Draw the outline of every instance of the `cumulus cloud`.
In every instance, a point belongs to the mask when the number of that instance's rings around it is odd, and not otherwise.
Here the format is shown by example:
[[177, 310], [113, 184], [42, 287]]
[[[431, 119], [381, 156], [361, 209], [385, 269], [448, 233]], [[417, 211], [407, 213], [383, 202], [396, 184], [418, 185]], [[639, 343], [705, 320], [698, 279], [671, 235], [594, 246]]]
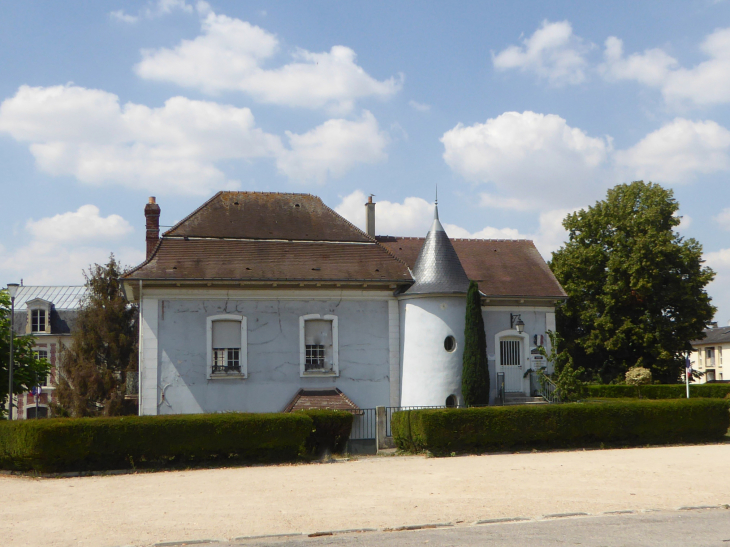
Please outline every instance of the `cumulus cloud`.
[[[151, 19], [167, 15], [178, 10], [185, 13], [193, 13], [193, 7], [185, 2], [185, 0], [159, 0], [154, 3], [150, 2], [148, 5], [140, 10], [137, 15], [132, 15], [128, 14], [122, 10], [118, 10], [114, 11], [109, 14], [112, 19], [127, 23], [135, 23], [141, 19]], [[201, 5], [208, 5], [204, 2], [200, 2]]]
[[713, 218], [722, 228], [726, 230], [730, 230], [730, 207], [729, 207], [722, 210], [718, 215]]
[[605, 42], [604, 62], [598, 69], [608, 80], [634, 80], [645, 85], [658, 88], [667, 102], [671, 104], [685, 104], [708, 106], [730, 102], [730, 28], [718, 30], [707, 36], [699, 48], [709, 59], [691, 68], [680, 67], [677, 61], [663, 50], [656, 48], [624, 57], [622, 40], [610, 36]]
[[95, 263], [104, 263], [108, 260], [110, 253], [114, 252], [121, 264], [131, 266], [138, 264], [144, 260], [144, 253], [138, 248], [125, 244], [124, 238], [134, 231], [128, 221], [118, 215], [101, 216], [98, 207], [88, 204], [76, 210], [37, 220], [27, 220], [24, 232], [17, 237], [24, 242], [12, 251], [0, 245], [0, 274], [8, 279], [24, 279], [25, 284], [82, 284], [84, 280], [82, 271]]
[[[730, 247], [713, 252], [705, 253], [704, 257], [707, 265], [716, 272], [716, 278], [707, 286], [707, 292], [712, 295], [713, 305], [717, 306], [720, 314], [730, 312]], [[723, 325], [729, 325], [730, 316], [727, 315], [723, 316], [716, 316], [716, 320]]]
[[730, 131], [713, 121], [694, 121], [678, 118], [648, 135], [628, 150], [616, 152], [617, 165], [628, 169], [635, 178], [670, 183], [680, 183], [693, 180], [698, 173], [705, 174], [730, 170]]
[[257, 127], [251, 109], [178, 97], [168, 99], [162, 107], [154, 108], [132, 103], [120, 105], [118, 96], [108, 92], [68, 85], [42, 88], [21, 86], [15, 96], [0, 103], [0, 132], [6, 132], [20, 142], [27, 142], [40, 170], [53, 175], [71, 175], [83, 182], [96, 185], [111, 183], [164, 193], [207, 194], [214, 190], [238, 188], [238, 183], [227, 178], [216, 163], [223, 160], [249, 160], [267, 158], [276, 162], [279, 171], [294, 179], [324, 181], [329, 176], [340, 177], [357, 163], [381, 161], [386, 157], [387, 133], [380, 131], [376, 119], [367, 110], [359, 120], [331, 120], [302, 135], [287, 132], [290, 148], [284, 147], [279, 136], [270, 134]]
[[[539, 216], [539, 228], [533, 233], [522, 233], [517, 229], [509, 227], [497, 227], [487, 226], [475, 232], [449, 222], [442, 216], [441, 221], [450, 238], [494, 239], [529, 239], [533, 241], [544, 258], [549, 259], [550, 253], [558, 249], [567, 238], [567, 233], [562, 226], [562, 219], [575, 209], [544, 210]], [[376, 234], [383, 235], [425, 237], [433, 221], [434, 204], [418, 197], [406, 197], [403, 202], [377, 201], [376, 208]], [[365, 209], [366, 195], [358, 189], [343, 198], [334, 210], [360, 228], [365, 229]]]
[[408, 104], [412, 108], [420, 112], [426, 112], [430, 111], [431, 107], [431, 105], [425, 103], [421, 103], [413, 100], [410, 100]]
[[99, 208], [90, 204], [81, 206], [77, 211], [72, 211], [50, 217], [43, 218], [37, 221], [31, 219], [27, 221], [26, 226], [27, 231], [39, 240], [53, 242], [80, 242], [98, 240], [104, 240], [120, 238], [130, 234], [133, 230], [132, 226], [121, 216], [114, 214], [104, 217], [100, 216]]
[[[611, 138], [591, 137], [578, 128], [570, 127], [564, 119], [556, 115], [528, 112], [507, 112], [495, 118], [469, 126], [459, 124], [441, 137], [445, 150], [443, 156], [450, 168], [470, 180], [493, 184], [509, 198], [519, 199], [523, 204], [522, 208], [537, 208], [548, 204], [572, 202], [583, 203], [586, 195], [593, 195], [595, 187], [602, 188], [606, 177], [606, 166], [612, 149]], [[511, 209], [518, 208], [513, 200]]]
[[494, 67], [499, 70], [519, 69], [523, 72], [533, 72], [553, 85], [560, 86], [568, 84], [579, 84], [586, 80], [585, 72], [588, 64], [585, 57], [591, 46], [574, 34], [570, 22], [566, 21], [558, 22], [550, 22], [545, 20], [540, 27], [530, 37], [523, 40], [522, 46], [512, 45], [496, 54], [491, 54]]
[[340, 178], [357, 163], [375, 163], [386, 160], [385, 148], [389, 141], [387, 133], [380, 131], [375, 117], [366, 110], [360, 120], [332, 119], [306, 133], [300, 135], [286, 131], [290, 147], [277, 158], [277, 167], [280, 172], [295, 180], [323, 183], [329, 178]]
[[183, 40], [176, 47], [142, 51], [142, 60], [135, 66], [136, 74], [145, 79], [172, 82], [182, 86], [199, 89], [208, 94], [214, 94], [224, 91], [242, 91], [260, 102], [294, 107], [325, 108], [339, 112], [346, 112], [352, 109], [356, 100], [367, 97], [389, 98], [402, 88], [402, 76], [381, 81], [375, 79], [356, 63], [356, 54], [352, 49], [339, 45], [333, 46], [328, 52], [314, 53], [300, 48], [292, 52], [292, 62], [276, 68], [263, 68], [263, 64], [272, 59], [280, 47], [276, 36], [248, 22], [211, 12], [202, 19], [202, 34], [192, 40]]

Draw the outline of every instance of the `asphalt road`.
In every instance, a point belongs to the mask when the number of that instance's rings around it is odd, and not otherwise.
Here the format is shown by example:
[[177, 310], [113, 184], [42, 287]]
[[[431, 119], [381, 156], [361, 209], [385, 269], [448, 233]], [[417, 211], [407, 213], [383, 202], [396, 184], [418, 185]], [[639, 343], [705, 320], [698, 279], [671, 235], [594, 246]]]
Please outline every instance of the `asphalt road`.
[[296, 537], [249, 539], [208, 545], [251, 547], [277, 546], [281, 547], [360, 546], [396, 547], [435, 546], [482, 547], [486, 545], [505, 547], [580, 545], [584, 547], [680, 547], [730, 546], [730, 509], [705, 509], [701, 510], [665, 511], [578, 517], [571, 517], [476, 525], [459, 525], [451, 527], [410, 531], [372, 532], [348, 533], [316, 537], [300, 536]]

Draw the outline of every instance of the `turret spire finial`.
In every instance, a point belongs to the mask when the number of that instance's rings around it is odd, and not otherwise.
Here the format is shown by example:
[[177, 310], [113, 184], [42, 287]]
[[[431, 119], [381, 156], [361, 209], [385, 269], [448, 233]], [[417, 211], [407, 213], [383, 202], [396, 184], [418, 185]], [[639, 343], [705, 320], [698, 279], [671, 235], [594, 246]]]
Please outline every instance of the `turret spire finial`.
[[438, 186], [436, 183], [435, 207], [434, 214], [434, 219], [437, 220], [439, 219], [438, 214]]

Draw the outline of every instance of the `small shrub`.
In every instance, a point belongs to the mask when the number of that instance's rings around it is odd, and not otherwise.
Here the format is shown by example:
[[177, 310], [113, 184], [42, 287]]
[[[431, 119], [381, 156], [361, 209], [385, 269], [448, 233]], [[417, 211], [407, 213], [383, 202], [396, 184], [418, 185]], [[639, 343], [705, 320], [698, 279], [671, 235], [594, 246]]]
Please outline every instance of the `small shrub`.
[[391, 427], [396, 445], [402, 450], [417, 452], [427, 450], [440, 455], [455, 452], [478, 452], [518, 447], [563, 447], [611, 445], [637, 445], [711, 441], [721, 439], [727, 432], [730, 425], [729, 403], [725, 400], [697, 399], [678, 401], [647, 401], [609, 402], [602, 404], [573, 403], [569, 404], [457, 409], [418, 410], [398, 412], [393, 415]]
[[312, 419], [313, 423], [312, 431], [307, 438], [305, 445], [305, 455], [309, 456], [318, 457], [328, 454], [344, 452], [352, 428], [353, 416], [351, 412], [331, 410], [307, 410], [300, 412]]
[[641, 386], [649, 384], [652, 382], [652, 373], [647, 369], [636, 365], [628, 370], [625, 375], [625, 380], [627, 385], [636, 386], [637, 388], [639, 398], [641, 398]]

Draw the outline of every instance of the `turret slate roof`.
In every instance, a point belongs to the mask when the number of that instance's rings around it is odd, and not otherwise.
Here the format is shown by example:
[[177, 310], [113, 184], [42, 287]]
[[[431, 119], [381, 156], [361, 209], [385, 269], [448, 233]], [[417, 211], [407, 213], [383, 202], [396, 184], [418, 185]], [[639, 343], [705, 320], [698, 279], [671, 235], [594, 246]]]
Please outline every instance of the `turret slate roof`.
[[469, 280], [454, 248], [438, 218], [438, 208], [436, 207], [431, 228], [421, 248], [412, 270], [415, 283], [405, 292], [410, 295], [427, 294], [466, 294], [469, 287]]

